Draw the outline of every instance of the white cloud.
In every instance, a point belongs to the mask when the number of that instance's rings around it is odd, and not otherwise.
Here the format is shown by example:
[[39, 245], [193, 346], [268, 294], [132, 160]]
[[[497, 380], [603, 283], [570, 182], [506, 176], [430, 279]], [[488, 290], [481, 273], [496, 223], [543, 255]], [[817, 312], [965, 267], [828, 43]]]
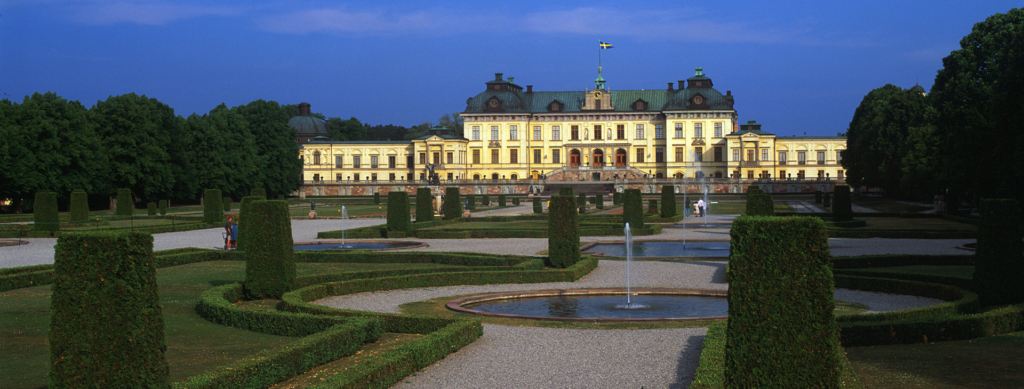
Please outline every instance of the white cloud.
[[[145, 25], [162, 25], [179, 20], [209, 16], [219, 16], [223, 17], [241, 15], [242, 8], [227, 6], [210, 6], [202, 4], [162, 1], [127, 0], [123, 1], [102, 1], [88, 0], [86, 1], [68, 1], [59, 5], [62, 13], [67, 14], [71, 19], [84, 24], [99, 25], [105, 25], [123, 23], [129, 23]], [[55, 0], [53, 3], [62, 3]]]

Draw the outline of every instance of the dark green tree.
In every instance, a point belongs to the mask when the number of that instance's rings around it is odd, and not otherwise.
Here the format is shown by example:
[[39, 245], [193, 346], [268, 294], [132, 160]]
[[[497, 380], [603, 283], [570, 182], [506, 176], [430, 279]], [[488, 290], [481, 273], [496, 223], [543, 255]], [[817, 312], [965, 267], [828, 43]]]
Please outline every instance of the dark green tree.
[[416, 208], [416, 223], [434, 221], [433, 197], [429, 188], [421, 188], [423, 187], [417, 189], [416, 199], [417, 203]]
[[661, 202], [662, 204], [660, 217], [667, 218], [674, 217], [676, 214], [676, 203], [674, 187], [673, 185], [665, 185], [662, 187], [661, 198]]
[[345, 121], [339, 117], [329, 117], [327, 123], [333, 140], [342, 141], [361, 141], [367, 139], [367, 128], [359, 120], [353, 117]]
[[642, 201], [642, 192], [638, 189], [626, 189], [623, 193], [622, 197], [623, 205], [623, 218], [624, 222], [629, 224], [631, 230], [635, 230], [644, 228], [644, 213]]
[[386, 224], [388, 231], [393, 231], [408, 232], [411, 228], [411, 215], [409, 211], [409, 202], [408, 193], [403, 191], [390, 191], [387, 197], [387, 222]]
[[458, 112], [453, 113], [445, 114], [439, 118], [438, 122], [438, 126], [456, 130], [456, 134], [464, 137], [464, 121]]
[[190, 199], [203, 188], [213, 187], [222, 188], [223, 193], [238, 198], [247, 195], [251, 185], [261, 180], [261, 169], [266, 165], [260, 155], [248, 122], [242, 114], [221, 104], [205, 115], [199, 116], [194, 114], [185, 119], [182, 141], [188, 145], [185, 152], [188, 167], [183, 175], [187, 177], [175, 187], [177, 196]]
[[301, 185], [302, 162], [298, 157], [299, 147], [294, 141], [298, 132], [287, 124], [291, 117], [277, 102], [271, 101], [257, 100], [245, 105], [230, 109], [241, 114], [249, 124], [249, 129], [255, 143], [259, 160], [258, 170], [260, 174], [258, 181], [263, 183], [269, 197], [275, 197], [293, 192]]
[[560, 196], [550, 198], [548, 232], [549, 247], [548, 254], [552, 266], [560, 268], [567, 268], [579, 261], [581, 255], [580, 250], [579, 224], [576, 207], [576, 199], [572, 196]]
[[447, 187], [444, 202], [444, 220], [451, 220], [460, 218], [462, 215], [462, 208], [459, 189], [458, 187]]

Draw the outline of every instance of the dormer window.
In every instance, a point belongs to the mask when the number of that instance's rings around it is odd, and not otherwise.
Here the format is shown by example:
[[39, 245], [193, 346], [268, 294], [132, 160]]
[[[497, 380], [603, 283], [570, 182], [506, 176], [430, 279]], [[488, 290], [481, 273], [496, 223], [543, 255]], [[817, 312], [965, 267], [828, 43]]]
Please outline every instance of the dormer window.
[[496, 97], [492, 97], [486, 101], [484, 109], [485, 112], [499, 112], [503, 111], [502, 101]]
[[638, 111], [644, 111], [648, 110], [648, 103], [645, 101], [641, 99], [642, 100], [638, 100], [633, 103], [633, 110]]
[[563, 104], [556, 100], [557, 101], [552, 101], [548, 106], [548, 112], [560, 112], [563, 110], [564, 106]]

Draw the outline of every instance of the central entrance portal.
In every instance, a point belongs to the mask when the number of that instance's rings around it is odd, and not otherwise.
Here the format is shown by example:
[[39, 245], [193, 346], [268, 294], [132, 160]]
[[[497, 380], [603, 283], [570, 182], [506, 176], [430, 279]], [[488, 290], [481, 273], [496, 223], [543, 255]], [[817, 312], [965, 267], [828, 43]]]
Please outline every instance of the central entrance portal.
[[604, 166], [604, 155], [602, 149], [598, 149], [593, 152], [593, 157], [592, 159], [594, 168], [595, 167], [600, 167]]
[[576, 149], [572, 149], [570, 153], [570, 157], [569, 164], [571, 166], [576, 167], [580, 166], [580, 151]]
[[627, 164], [627, 156], [626, 151], [622, 149], [617, 149], [615, 155], [615, 166], [626, 166]]

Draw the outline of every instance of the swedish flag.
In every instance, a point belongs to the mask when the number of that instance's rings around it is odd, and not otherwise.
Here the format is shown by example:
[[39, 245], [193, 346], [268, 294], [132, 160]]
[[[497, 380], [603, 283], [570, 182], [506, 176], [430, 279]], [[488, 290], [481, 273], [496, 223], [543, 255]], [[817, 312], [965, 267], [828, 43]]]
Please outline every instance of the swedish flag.
[[600, 42], [599, 44], [602, 49], [608, 49], [613, 48], [612, 44], [601, 41], [598, 42]]

